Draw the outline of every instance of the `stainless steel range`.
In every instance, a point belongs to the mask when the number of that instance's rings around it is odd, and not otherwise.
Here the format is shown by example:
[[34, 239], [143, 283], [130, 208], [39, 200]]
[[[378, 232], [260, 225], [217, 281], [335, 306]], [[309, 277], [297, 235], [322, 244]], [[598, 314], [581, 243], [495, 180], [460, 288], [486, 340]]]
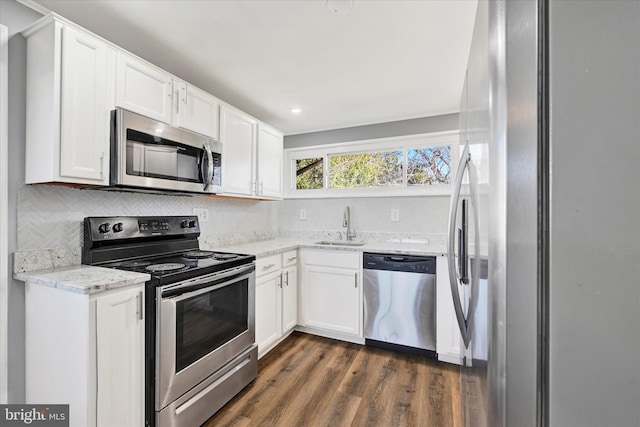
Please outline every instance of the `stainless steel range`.
[[146, 392], [146, 426], [197, 426], [204, 422], [257, 376], [257, 347], [255, 343], [255, 256], [199, 250], [198, 239], [200, 232], [197, 216], [170, 216], [166, 217], [89, 217], [84, 220], [83, 264], [147, 273], [152, 275], [145, 288], [146, 338]]

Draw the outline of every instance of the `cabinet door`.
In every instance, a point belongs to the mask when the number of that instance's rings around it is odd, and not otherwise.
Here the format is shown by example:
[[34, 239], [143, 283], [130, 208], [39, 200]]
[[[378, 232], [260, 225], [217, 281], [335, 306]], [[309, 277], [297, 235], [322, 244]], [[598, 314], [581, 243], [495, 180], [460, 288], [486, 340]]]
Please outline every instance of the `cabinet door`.
[[[436, 283], [437, 317], [436, 350], [439, 360], [445, 361], [451, 363], [461, 364], [462, 358], [462, 343], [453, 304], [452, 296], [450, 286], [447, 262], [447, 257], [438, 257], [436, 261]], [[458, 291], [461, 295], [466, 291], [458, 284]]]
[[178, 86], [177, 92], [178, 98], [178, 112], [176, 121], [176, 125], [182, 128], [186, 129], [218, 139], [218, 118], [219, 100], [213, 96], [185, 82], [174, 80], [174, 86]]
[[60, 144], [60, 176], [64, 178], [73, 178], [92, 183], [108, 184], [108, 175], [104, 169], [108, 167], [109, 137], [109, 117], [110, 109], [108, 105], [107, 58], [109, 47], [97, 38], [64, 25], [63, 29], [61, 103]]
[[144, 426], [144, 322], [142, 318], [143, 300], [143, 287], [141, 286], [97, 298], [96, 304], [97, 384], [97, 426]]
[[298, 296], [297, 287], [297, 266], [293, 265], [283, 269], [282, 301], [282, 332], [284, 333], [294, 328], [297, 324], [297, 300]]
[[282, 197], [282, 168], [283, 146], [283, 135], [279, 132], [273, 129], [260, 124], [258, 134], [256, 162], [258, 189], [258, 196], [278, 198]]
[[260, 356], [275, 342], [279, 339], [282, 334], [281, 325], [281, 276], [279, 272], [275, 274], [270, 274], [256, 278], [256, 294], [255, 299], [256, 303], [255, 316], [256, 343], [257, 343]]
[[119, 53], [117, 63], [116, 102], [118, 106], [151, 118], [167, 123], [171, 123], [172, 117], [173, 84], [171, 75], [124, 53]]
[[355, 335], [361, 335], [360, 321], [361, 305], [359, 288], [360, 282], [358, 271], [349, 269], [312, 265], [304, 265], [304, 285], [305, 289], [304, 304], [305, 325], [313, 327]]
[[223, 174], [222, 181], [223, 193], [227, 193], [243, 195], [254, 195], [255, 189], [255, 181], [253, 173], [253, 163], [257, 125], [257, 121], [251, 117], [239, 111], [222, 105], [220, 109], [220, 140], [223, 145]]

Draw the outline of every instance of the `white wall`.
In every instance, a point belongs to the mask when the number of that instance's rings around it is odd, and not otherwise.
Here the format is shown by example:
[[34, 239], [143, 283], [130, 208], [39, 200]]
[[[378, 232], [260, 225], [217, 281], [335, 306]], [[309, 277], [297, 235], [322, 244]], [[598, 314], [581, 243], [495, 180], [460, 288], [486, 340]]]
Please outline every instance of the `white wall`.
[[[26, 42], [19, 32], [25, 27], [39, 18], [39, 14], [13, 1], [0, 0], [0, 23], [8, 27], [9, 39], [8, 66], [8, 155], [9, 159], [8, 182], [8, 235], [0, 237], [7, 240], [9, 254], [17, 250], [17, 218], [18, 190], [24, 180], [25, 91], [26, 49]], [[9, 299], [8, 322], [8, 403], [19, 403], [24, 401], [24, 285], [9, 278], [8, 295]]]
[[[430, 240], [441, 239], [444, 244], [447, 224], [449, 201], [448, 196], [422, 196], [416, 197], [312, 199], [285, 199], [280, 206], [280, 235], [315, 238], [320, 237], [337, 237], [337, 235], [325, 235], [327, 231], [331, 233], [344, 232], [342, 225], [345, 206], [350, 206], [352, 226], [360, 238], [386, 240], [390, 238], [415, 239], [425, 239]], [[400, 221], [391, 222], [391, 209], [398, 209]], [[306, 209], [307, 220], [300, 220], [301, 209]]]

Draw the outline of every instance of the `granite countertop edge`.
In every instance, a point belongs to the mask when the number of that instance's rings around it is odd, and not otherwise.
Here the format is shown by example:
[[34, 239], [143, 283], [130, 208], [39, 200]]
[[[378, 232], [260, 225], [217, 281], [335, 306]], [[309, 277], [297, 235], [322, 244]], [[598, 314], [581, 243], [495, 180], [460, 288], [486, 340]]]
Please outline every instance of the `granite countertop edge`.
[[59, 289], [70, 292], [84, 294], [92, 294], [114, 289], [123, 288], [129, 286], [143, 283], [150, 280], [151, 275], [143, 273], [137, 273], [100, 267], [84, 265], [73, 265], [75, 266], [60, 267], [24, 272], [18, 272], [13, 275], [15, 279], [32, 284]]
[[446, 249], [439, 244], [374, 241], [367, 242], [363, 245], [359, 246], [324, 245], [316, 243], [317, 240], [307, 240], [286, 238], [278, 238], [269, 240], [219, 246], [213, 246], [207, 249], [228, 252], [232, 252], [243, 253], [253, 255], [259, 258], [277, 254], [291, 250], [295, 250], [299, 248], [304, 248], [358, 252], [376, 252], [392, 254], [420, 255], [429, 256], [446, 256]]

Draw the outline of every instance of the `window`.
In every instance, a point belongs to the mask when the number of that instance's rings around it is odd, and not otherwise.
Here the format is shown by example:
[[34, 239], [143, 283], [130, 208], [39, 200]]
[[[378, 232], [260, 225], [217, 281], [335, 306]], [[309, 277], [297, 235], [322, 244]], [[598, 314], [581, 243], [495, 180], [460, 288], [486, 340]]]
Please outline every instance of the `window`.
[[454, 173], [452, 162], [457, 163], [459, 136], [458, 132], [443, 132], [435, 134], [427, 134], [326, 145], [285, 150], [286, 159], [288, 166], [285, 170], [286, 197], [333, 197], [384, 196], [426, 194], [449, 194]]
[[413, 149], [407, 151], [407, 185], [412, 186], [420, 185], [449, 184], [451, 179], [451, 146], [445, 146], [443, 147], [437, 147]]
[[381, 152], [339, 155], [329, 155], [329, 188], [336, 189], [359, 188], [387, 187], [398, 186], [402, 185], [403, 177], [402, 151], [391, 151], [387, 152]]
[[323, 157], [317, 157], [315, 158], [295, 159], [296, 177], [296, 190], [323, 189]]

